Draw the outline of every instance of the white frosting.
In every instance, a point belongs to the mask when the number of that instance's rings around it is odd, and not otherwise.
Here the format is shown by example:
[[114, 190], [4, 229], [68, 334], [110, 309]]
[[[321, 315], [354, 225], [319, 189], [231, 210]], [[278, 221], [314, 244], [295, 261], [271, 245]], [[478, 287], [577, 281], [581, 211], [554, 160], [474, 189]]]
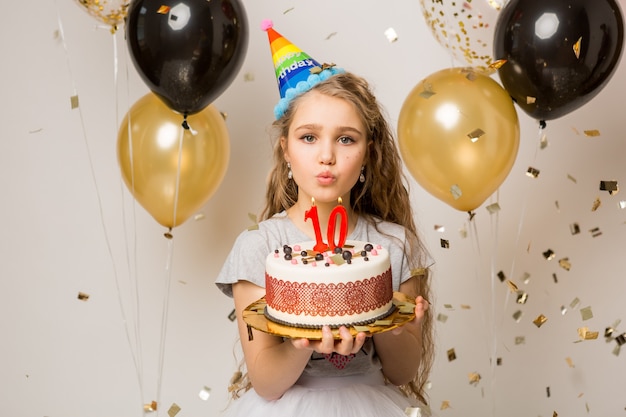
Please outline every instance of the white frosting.
[[[330, 251], [324, 252], [324, 260], [314, 260], [315, 253], [312, 249], [314, 241], [291, 245], [293, 259], [286, 259], [282, 248], [275, 253], [269, 254], [266, 261], [266, 290], [267, 314], [272, 320], [296, 326], [311, 327], [365, 324], [387, 315], [392, 307], [393, 294], [390, 263], [388, 251], [378, 245], [372, 245], [374, 249], [361, 256], [367, 242], [347, 241], [342, 248], [353, 253], [350, 262], [345, 261], [343, 256]], [[304, 257], [300, 254], [303, 249], [308, 252]]]

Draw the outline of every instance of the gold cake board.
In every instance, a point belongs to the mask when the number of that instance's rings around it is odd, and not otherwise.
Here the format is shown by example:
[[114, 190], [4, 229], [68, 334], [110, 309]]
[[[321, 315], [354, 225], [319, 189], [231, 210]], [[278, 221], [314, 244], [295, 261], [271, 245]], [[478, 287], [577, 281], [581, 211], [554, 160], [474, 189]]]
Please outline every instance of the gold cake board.
[[[244, 311], [242, 315], [247, 325], [255, 329], [272, 335], [289, 338], [304, 338], [312, 340], [319, 340], [323, 337], [321, 329], [314, 329], [289, 326], [281, 323], [275, 322], [267, 318], [264, 313], [266, 305], [264, 297], [249, 305]], [[391, 330], [401, 326], [415, 318], [415, 307], [414, 300], [409, 297], [405, 294], [400, 292], [394, 292], [393, 299], [394, 308], [391, 314], [384, 318], [373, 323], [360, 326], [351, 326], [347, 328], [354, 337], [358, 332], [362, 332], [369, 336]], [[340, 338], [338, 329], [333, 328], [332, 331], [336, 339]]]

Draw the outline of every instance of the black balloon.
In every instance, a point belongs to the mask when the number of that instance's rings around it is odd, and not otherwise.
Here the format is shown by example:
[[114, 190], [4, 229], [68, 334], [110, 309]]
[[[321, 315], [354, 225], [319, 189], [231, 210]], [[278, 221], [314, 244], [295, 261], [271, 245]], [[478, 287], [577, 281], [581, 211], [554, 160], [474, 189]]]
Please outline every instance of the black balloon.
[[522, 110], [535, 119], [543, 121], [560, 117], [580, 107], [597, 95], [610, 79], [620, 60], [624, 38], [623, 19], [619, 6], [615, 0], [511, 0], [500, 10], [494, 34], [494, 58], [508, 60], [498, 71], [503, 86]]
[[236, 0], [133, 0], [130, 5], [126, 21], [126, 39], [131, 57], [140, 75], [151, 91], [162, 99], [168, 107], [185, 115], [197, 113], [210, 104], [229, 87], [240, 68], [245, 57], [248, 41], [248, 27], [244, 7]]

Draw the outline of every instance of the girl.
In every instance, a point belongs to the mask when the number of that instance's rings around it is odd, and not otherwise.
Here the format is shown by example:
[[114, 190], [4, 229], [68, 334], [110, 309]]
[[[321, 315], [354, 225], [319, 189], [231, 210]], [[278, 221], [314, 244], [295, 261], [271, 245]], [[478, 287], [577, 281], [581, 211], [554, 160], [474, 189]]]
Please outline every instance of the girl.
[[[266, 203], [258, 230], [246, 231], [239, 236], [217, 280], [219, 288], [234, 299], [241, 342], [247, 373], [239, 382], [245, 393], [226, 410], [229, 416], [291, 417], [296, 415], [356, 417], [405, 416], [405, 408], [426, 404], [424, 388], [433, 360], [432, 315], [428, 308], [430, 296], [428, 269], [430, 259], [418, 236], [401, 167], [401, 160], [389, 126], [376, 99], [364, 79], [349, 73], [337, 73], [291, 99], [285, 111], [273, 124], [277, 138], [274, 150], [274, 167], [271, 172], [266, 195]], [[339, 197], [348, 211], [348, 239], [380, 243], [390, 251], [394, 288], [416, 299], [415, 319], [399, 328], [368, 337], [362, 332], [353, 337], [346, 328], [340, 328], [340, 339], [335, 340], [329, 328], [322, 328], [322, 340], [286, 339], [253, 330], [253, 338], [249, 341], [247, 324], [242, 320], [242, 310], [265, 295], [264, 284], [265, 259], [270, 251], [286, 242], [316, 240], [311, 223], [304, 220], [313, 198], [318, 209], [321, 230], [328, 230], [325, 222]], [[334, 360], [338, 354], [342, 360], [339, 367]]]

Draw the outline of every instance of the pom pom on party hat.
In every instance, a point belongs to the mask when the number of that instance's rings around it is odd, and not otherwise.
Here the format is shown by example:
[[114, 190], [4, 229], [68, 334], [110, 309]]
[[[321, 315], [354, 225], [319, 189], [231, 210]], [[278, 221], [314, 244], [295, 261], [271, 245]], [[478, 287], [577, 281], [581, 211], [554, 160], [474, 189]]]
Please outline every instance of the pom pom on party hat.
[[274, 110], [276, 119], [282, 118], [293, 98], [309, 90], [318, 83], [334, 75], [345, 72], [343, 69], [337, 67], [333, 64], [320, 64], [272, 28], [274, 23], [270, 20], [263, 20], [261, 26], [263, 30], [267, 32], [280, 95], [280, 99]]

